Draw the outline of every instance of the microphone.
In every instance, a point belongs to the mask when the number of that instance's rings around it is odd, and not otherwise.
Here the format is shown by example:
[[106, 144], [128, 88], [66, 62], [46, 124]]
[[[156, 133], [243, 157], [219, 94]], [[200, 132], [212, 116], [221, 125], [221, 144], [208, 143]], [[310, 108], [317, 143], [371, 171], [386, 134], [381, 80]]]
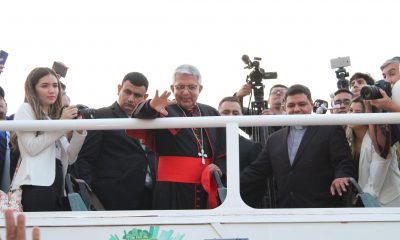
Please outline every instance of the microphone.
[[325, 114], [328, 109], [325, 105], [326, 104], [322, 104], [317, 108], [316, 113], [317, 114]]
[[243, 55], [242, 57], [242, 61], [248, 66], [246, 67], [244, 68], [251, 68], [252, 64], [252, 63], [248, 55]]
[[339, 105], [335, 105], [331, 108], [327, 108], [324, 103], [323, 105], [322, 105], [316, 109], [315, 113], [318, 114], [325, 114], [327, 111], [328, 110], [340, 109], [340, 106]]

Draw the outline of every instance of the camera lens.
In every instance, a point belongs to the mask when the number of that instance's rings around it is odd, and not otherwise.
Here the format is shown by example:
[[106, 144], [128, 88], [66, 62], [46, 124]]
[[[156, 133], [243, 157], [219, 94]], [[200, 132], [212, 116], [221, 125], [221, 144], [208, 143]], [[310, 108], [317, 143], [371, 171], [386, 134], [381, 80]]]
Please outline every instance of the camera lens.
[[362, 98], [366, 100], [370, 100], [382, 98], [382, 96], [380, 92], [378, 87], [376, 86], [365, 86], [361, 88], [360, 94]]

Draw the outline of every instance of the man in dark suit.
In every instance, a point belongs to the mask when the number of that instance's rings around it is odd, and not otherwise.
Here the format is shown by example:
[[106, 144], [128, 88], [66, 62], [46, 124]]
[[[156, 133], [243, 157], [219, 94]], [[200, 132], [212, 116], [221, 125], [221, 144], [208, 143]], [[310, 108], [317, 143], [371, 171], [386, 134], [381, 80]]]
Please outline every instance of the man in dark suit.
[[[254, 142], [248, 139], [241, 135], [239, 135], [239, 158], [240, 172], [244, 169], [249, 165], [255, 160], [262, 149], [262, 145], [258, 142]], [[233, 96], [229, 96], [222, 99], [218, 106], [218, 111], [221, 116], [238, 116], [242, 115], [242, 109], [239, 98]], [[266, 182], [261, 182], [252, 188], [255, 190], [245, 193], [241, 196], [244, 202], [249, 206], [255, 208], [260, 208], [262, 205], [262, 200], [263, 194], [266, 189]]]
[[[351, 157], [350, 149], [346, 140], [344, 131], [341, 126], [292, 126], [281, 129], [269, 137], [263, 150], [254, 163], [245, 169], [241, 175], [241, 188], [243, 193], [250, 191], [254, 183], [264, 180], [272, 174], [277, 184], [277, 206], [281, 208], [336, 207], [338, 203], [337, 195], [342, 196], [349, 184], [348, 177], [354, 177], [354, 168]], [[287, 91], [285, 97], [285, 111], [289, 114], [311, 114], [313, 106], [310, 90], [302, 85], [293, 85]]]
[[[10, 178], [10, 150], [9, 146], [10, 132], [8, 131], [0, 131], [0, 189], [6, 192], [9, 190], [10, 182], [12, 175]], [[7, 104], [5, 98], [5, 93], [2, 87], [0, 87], [0, 120], [7, 120]]]
[[[150, 209], [152, 201], [152, 171], [154, 164], [154, 154], [143, 147], [138, 140], [131, 138], [126, 135], [125, 130], [111, 130], [89, 131], [84, 144], [77, 160], [77, 166], [80, 177], [87, 181], [102, 202], [106, 210], [129, 210]], [[126, 75], [120, 85], [118, 85], [118, 100], [110, 106], [96, 110], [95, 114], [95, 118], [126, 118], [131, 116], [138, 103], [145, 100], [147, 97], [148, 82], [145, 76], [137, 72], [131, 72]]]

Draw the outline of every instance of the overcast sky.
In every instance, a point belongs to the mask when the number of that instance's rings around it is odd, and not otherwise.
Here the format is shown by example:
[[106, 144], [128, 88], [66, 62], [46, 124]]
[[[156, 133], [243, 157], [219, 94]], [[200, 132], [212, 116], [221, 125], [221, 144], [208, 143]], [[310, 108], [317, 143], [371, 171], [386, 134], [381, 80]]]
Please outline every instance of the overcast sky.
[[357, 71], [368, 72], [376, 79], [382, 79], [379, 67], [386, 59], [399, 55], [399, 21], [400, 1], [396, 0], [200, 0], [176, 0], [76, 1], [38, 0], [32, 1], [0, 0], [1, 17], [0, 48], [8, 52], [9, 56], [4, 73], [0, 75], [0, 84], [5, 90], [10, 114], [16, 111], [24, 96], [24, 83], [29, 71], [38, 66], [51, 66], [54, 60], [63, 61], [69, 68], [66, 78], [62, 80], [67, 86], [67, 92], [73, 103], [80, 103], [96, 108], [110, 105], [117, 99], [117, 86], [127, 72], [138, 71], [146, 75], [150, 82], [149, 93], [152, 97], [156, 89], [169, 89], [174, 69], [180, 64], [189, 63], [198, 67], [203, 76], [204, 89], [200, 96], [199, 101], [216, 107], [221, 98], [234, 93], [245, 81], [248, 70], [243, 69], [242, 54], [252, 57], [262, 57], [261, 65], [265, 70], [278, 72], [278, 80], [264, 80], [267, 92], [273, 84], [282, 83], [288, 85], [300, 83], [310, 87], [314, 98], [329, 100], [329, 93], [336, 91], [335, 71], [330, 68], [330, 59], [350, 55], [352, 66], [346, 69], [352, 74]]

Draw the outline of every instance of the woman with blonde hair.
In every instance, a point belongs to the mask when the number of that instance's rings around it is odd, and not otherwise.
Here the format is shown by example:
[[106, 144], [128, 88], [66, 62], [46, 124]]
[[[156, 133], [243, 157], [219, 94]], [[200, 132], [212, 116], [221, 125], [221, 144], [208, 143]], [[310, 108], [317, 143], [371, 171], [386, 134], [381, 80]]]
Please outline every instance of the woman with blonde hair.
[[[65, 203], [64, 181], [68, 165], [74, 163], [86, 136], [86, 131], [74, 131], [70, 142], [66, 139], [64, 130], [58, 131], [16, 131], [18, 145], [21, 161], [12, 185], [12, 189], [16, 189], [20, 187], [22, 190], [22, 203], [24, 211], [60, 211], [68, 209]], [[78, 118], [78, 111], [76, 107], [72, 106], [62, 108], [60, 84], [56, 74], [52, 69], [44, 67], [39, 67], [32, 70], [28, 76], [25, 83], [25, 99], [23, 104], [19, 108], [15, 115], [14, 120], [51, 120], [60, 119], [64, 120]]]
[[[400, 207], [400, 172], [398, 166], [396, 151], [397, 144], [392, 145], [390, 141], [390, 125], [371, 125], [348, 125], [346, 134], [349, 141], [356, 167], [358, 167], [358, 181], [364, 192], [367, 192], [374, 196], [380, 205], [384, 207]], [[351, 113], [370, 113], [372, 109], [368, 100], [362, 100], [359, 96], [352, 100], [349, 111]]]

